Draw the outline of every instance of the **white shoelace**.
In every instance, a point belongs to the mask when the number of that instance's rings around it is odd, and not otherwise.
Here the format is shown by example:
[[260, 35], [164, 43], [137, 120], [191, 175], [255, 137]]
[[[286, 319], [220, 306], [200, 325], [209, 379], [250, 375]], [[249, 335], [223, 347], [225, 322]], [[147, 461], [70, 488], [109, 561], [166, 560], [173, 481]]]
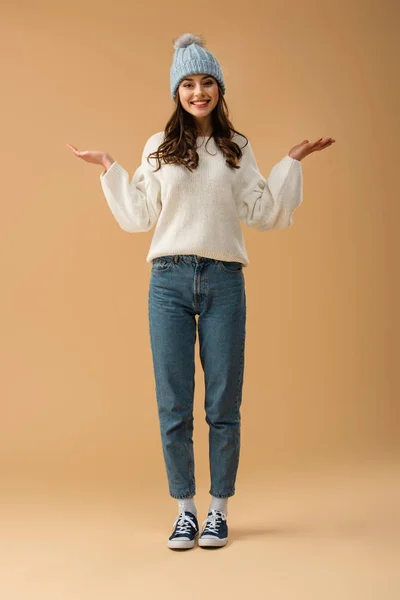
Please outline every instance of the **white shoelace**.
[[[221, 510], [213, 509], [209, 512], [213, 513], [207, 517], [202, 524], [202, 533], [206, 529], [212, 533], [218, 534], [217, 526], [218, 528], [218, 520], [226, 520], [226, 515]], [[203, 526], [206, 525], [206, 527]]]
[[190, 516], [185, 514], [185, 512], [181, 512], [173, 524], [173, 527], [177, 526], [176, 533], [183, 533], [185, 534], [190, 533], [190, 524], [195, 528], [196, 528], [196, 524]]

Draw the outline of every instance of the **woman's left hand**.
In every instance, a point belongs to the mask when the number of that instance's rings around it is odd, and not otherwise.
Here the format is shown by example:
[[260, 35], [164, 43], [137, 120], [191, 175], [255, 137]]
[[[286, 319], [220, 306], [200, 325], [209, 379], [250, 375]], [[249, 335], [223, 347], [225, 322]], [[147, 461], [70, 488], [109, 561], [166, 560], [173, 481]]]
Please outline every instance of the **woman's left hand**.
[[319, 151], [324, 149], [336, 141], [333, 138], [329, 137], [327, 138], [320, 138], [314, 142], [310, 142], [306, 140], [294, 146], [289, 152], [289, 156], [297, 160], [301, 161], [305, 157], [311, 153], [315, 151]]

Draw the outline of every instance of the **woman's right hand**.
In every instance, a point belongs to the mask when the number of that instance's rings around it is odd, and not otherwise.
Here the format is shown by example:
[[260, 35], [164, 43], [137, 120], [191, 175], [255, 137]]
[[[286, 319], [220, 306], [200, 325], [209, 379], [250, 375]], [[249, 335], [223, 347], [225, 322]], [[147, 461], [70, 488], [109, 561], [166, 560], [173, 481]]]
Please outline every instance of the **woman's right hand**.
[[75, 155], [89, 163], [98, 164], [104, 166], [107, 170], [114, 161], [107, 153], [100, 151], [88, 150], [84, 151], [80, 151], [72, 145], [66, 144], [72, 151]]

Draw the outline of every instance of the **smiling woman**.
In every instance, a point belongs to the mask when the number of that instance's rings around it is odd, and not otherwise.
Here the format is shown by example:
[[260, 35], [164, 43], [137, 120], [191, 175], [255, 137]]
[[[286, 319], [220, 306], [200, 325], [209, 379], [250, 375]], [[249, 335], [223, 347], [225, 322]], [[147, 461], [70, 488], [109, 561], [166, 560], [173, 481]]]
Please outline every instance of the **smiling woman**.
[[211, 114], [218, 102], [219, 94], [218, 84], [216, 79], [207, 74], [193, 74], [189, 77], [185, 77], [178, 87], [179, 99], [183, 108], [192, 115], [198, 131], [199, 135], [208, 136], [212, 135], [212, 118]]
[[[236, 142], [238, 134], [247, 143], [247, 137], [235, 129], [229, 118], [229, 112], [225, 99], [225, 85], [223, 75], [217, 60], [204, 46], [200, 38], [191, 34], [184, 34], [174, 42], [175, 50], [173, 64], [171, 68], [171, 93], [176, 107], [164, 129], [164, 135], [158, 147], [148, 155], [149, 160], [154, 157], [157, 162], [157, 171], [166, 165], [181, 165], [191, 173], [199, 167], [199, 160], [197, 138], [211, 138], [225, 159], [226, 166], [236, 169], [242, 156], [242, 146]], [[211, 141], [208, 139], [206, 145]]]
[[[192, 548], [198, 536], [200, 546], [224, 546], [228, 540], [227, 510], [228, 498], [234, 495], [240, 453], [241, 411], [246, 325], [246, 299], [244, 269], [249, 263], [240, 222], [261, 232], [293, 226], [293, 213], [302, 203], [302, 178], [301, 157], [330, 144], [329, 140], [318, 140], [313, 145], [306, 140], [293, 148], [275, 164], [267, 177], [260, 172], [250, 141], [233, 127], [225, 100], [225, 85], [222, 71], [215, 56], [205, 48], [199, 37], [187, 32], [175, 41], [175, 51], [170, 73], [170, 88], [175, 108], [164, 129], [150, 136], [143, 149], [141, 163], [131, 178], [121, 164], [103, 152], [72, 150], [84, 160], [104, 165], [105, 171], [100, 174], [101, 185], [109, 207], [122, 229], [131, 233], [148, 231], [156, 226], [146, 261], [152, 264], [148, 300], [150, 336], [162, 446], [171, 497], [178, 499], [179, 514], [168, 542], [168, 548]], [[200, 351], [206, 384], [205, 395], [206, 420], [209, 426], [210, 508], [200, 536], [194, 497], [196, 490], [193, 453], [194, 349], [197, 326], [199, 334]], [[196, 142], [203, 137], [208, 138], [206, 144]]]

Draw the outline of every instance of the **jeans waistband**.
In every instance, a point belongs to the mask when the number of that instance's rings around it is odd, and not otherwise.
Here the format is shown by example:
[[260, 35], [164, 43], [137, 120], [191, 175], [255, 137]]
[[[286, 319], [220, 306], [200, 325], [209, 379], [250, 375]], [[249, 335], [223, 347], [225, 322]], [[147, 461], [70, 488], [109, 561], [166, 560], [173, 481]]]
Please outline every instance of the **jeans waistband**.
[[[161, 258], [165, 260], [173, 260], [176, 264], [180, 261], [195, 263], [204, 263], [211, 262], [216, 263], [220, 262], [216, 259], [197, 255], [193, 254], [179, 254], [175, 255], [166, 255], [156, 258]], [[155, 260], [157, 259], [153, 259], [153, 261]]]

